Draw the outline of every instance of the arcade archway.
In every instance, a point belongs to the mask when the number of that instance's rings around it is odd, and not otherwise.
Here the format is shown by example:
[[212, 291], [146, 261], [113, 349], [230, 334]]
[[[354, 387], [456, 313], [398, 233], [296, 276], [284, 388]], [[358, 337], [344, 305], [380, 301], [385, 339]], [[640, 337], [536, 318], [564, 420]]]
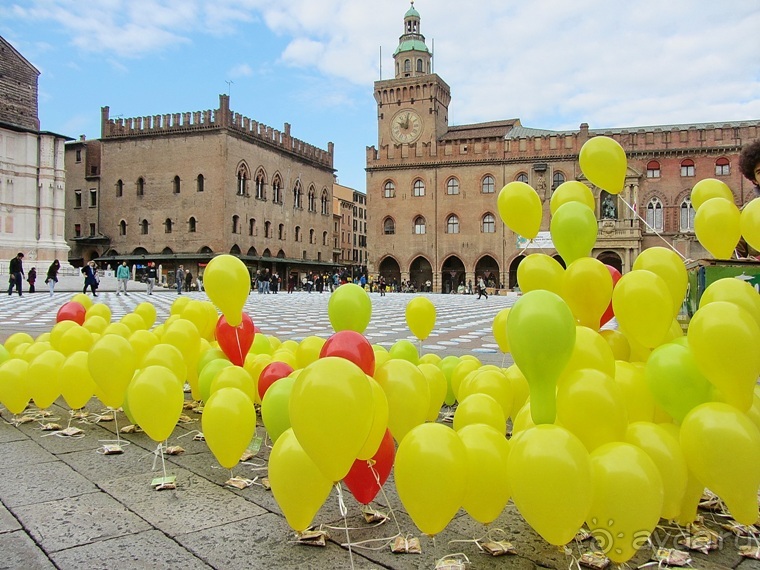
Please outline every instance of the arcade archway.
[[425, 258], [420, 256], [413, 260], [410, 266], [410, 280], [414, 285], [416, 291], [428, 291], [428, 287], [426, 286], [426, 282], [430, 282], [432, 288], [433, 274], [431, 263]]
[[400, 286], [401, 276], [400, 268], [398, 262], [391, 257], [386, 257], [380, 262], [378, 273], [384, 277], [387, 285], [391, 287], [395, 286], [396, 288]]
[[485, 254], [477, 263], [475, 267], [475, 273], [476, 279], [483, 276], [485, 282], [488, 287], [500, 288], [500, 277], [499, 266], [495, 259]]
[[465, 268], [463, 262], [457, 256], [453, 255], [445, 260], [442, 266], [441, 275], [441, 293], [448, 293], [456, 292], [459, 286], [465, 286]]

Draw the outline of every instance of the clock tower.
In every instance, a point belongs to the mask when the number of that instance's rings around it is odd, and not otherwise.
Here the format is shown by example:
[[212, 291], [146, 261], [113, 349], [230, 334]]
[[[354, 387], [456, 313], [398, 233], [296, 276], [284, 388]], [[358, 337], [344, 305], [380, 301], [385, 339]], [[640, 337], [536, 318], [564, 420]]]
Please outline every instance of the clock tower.
[[432, 145], [448, 130], [448, 107], [450, 100], [450, 88], [442, 79], [432, 72], [432, 53], [426, 45], [424, 36], [420, 32], [420, 16], [411, 0], [411, 6], [404, 16], [404, 32], [399, 39], [399, 44], [394, 53], [394, 63], [395, 75], [394, 79], [376, 81], [374, 85], [374, 94], [378, 107], [378, 147], [418, 143]]

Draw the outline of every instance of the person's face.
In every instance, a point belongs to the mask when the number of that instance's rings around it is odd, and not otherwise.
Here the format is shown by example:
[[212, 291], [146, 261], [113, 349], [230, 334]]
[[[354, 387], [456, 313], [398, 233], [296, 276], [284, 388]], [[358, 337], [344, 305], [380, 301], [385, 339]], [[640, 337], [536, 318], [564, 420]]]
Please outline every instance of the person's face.
[[760, 186], [760, 162], [755, 165], [754, 170], [753, 169], [755, 183], [759, 186]]

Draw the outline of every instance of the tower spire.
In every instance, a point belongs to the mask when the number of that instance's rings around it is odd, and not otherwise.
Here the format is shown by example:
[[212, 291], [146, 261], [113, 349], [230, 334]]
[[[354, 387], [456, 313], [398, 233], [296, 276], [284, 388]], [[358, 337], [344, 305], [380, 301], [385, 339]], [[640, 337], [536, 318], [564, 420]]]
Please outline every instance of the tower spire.
[[404, 30], [399, 39], [399, 45], [394, 54], [396, 73], [396, 78], [426, 75], [432, 73], [431, 66], [432, 53], [425, 44], [425, 38], [420, 32], [420, 15], [414, 6], [414, 0], [410, 0], [411, 5], [404, 17]]

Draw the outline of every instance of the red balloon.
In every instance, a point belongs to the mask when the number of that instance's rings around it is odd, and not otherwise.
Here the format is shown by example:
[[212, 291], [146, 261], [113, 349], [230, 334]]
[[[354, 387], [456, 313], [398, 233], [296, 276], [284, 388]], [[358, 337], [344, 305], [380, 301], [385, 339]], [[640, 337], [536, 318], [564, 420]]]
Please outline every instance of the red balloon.
[[[604, 313], [600, 319], [600, 327], [607, 323], [614, 315], [613, 306], [611, 301]], [[605, 264], [605, 266], [609, 271], [611, 275], [613, 283], [613, 289], [621, 277], [621, 274], [615, 267]]]
[[361, 334], [352, 330], [343, 330], [333, 334], [325, 343], [321, 349], [320, 358], [328, 356], [340, 357], [349, 360], [361, 368], [368, 376], [373, 376], [375, 368], [375, 354], [370, 342]]
[[343, 480], [358, 502], [365, 505], [373, 500], [388, 477], [393, 465], [395, 454], [394, 442], [390, 430], [386, 429], [385, 434], [375, 455], [369, 460], [356, 460], [348, 473]]
[[275, 361], [264, 367], [259, 376], [258, 385], [258, 389], [259, 397], [263, 400], [266, 390], [276, 381], [287, 376], [295, 370], [288, 364], [283, 362]]
[[215, 329], [215, 335], [220, 347], [224, 353], [234, 365], [243, 366], [247, 354], [253, 343], [255, 332], [253, 322], [248, 314], [242, 313], [242, 323], [236, 327], [229, 325], [224, 315], [220, 316]]
[[86, 309], [80, 302], [70, 301], [60, 307], [57, 313], [56, 322], [59, 322], [69, 320], [74, 321], [81, 325], [84, 323], [86, 314]]

